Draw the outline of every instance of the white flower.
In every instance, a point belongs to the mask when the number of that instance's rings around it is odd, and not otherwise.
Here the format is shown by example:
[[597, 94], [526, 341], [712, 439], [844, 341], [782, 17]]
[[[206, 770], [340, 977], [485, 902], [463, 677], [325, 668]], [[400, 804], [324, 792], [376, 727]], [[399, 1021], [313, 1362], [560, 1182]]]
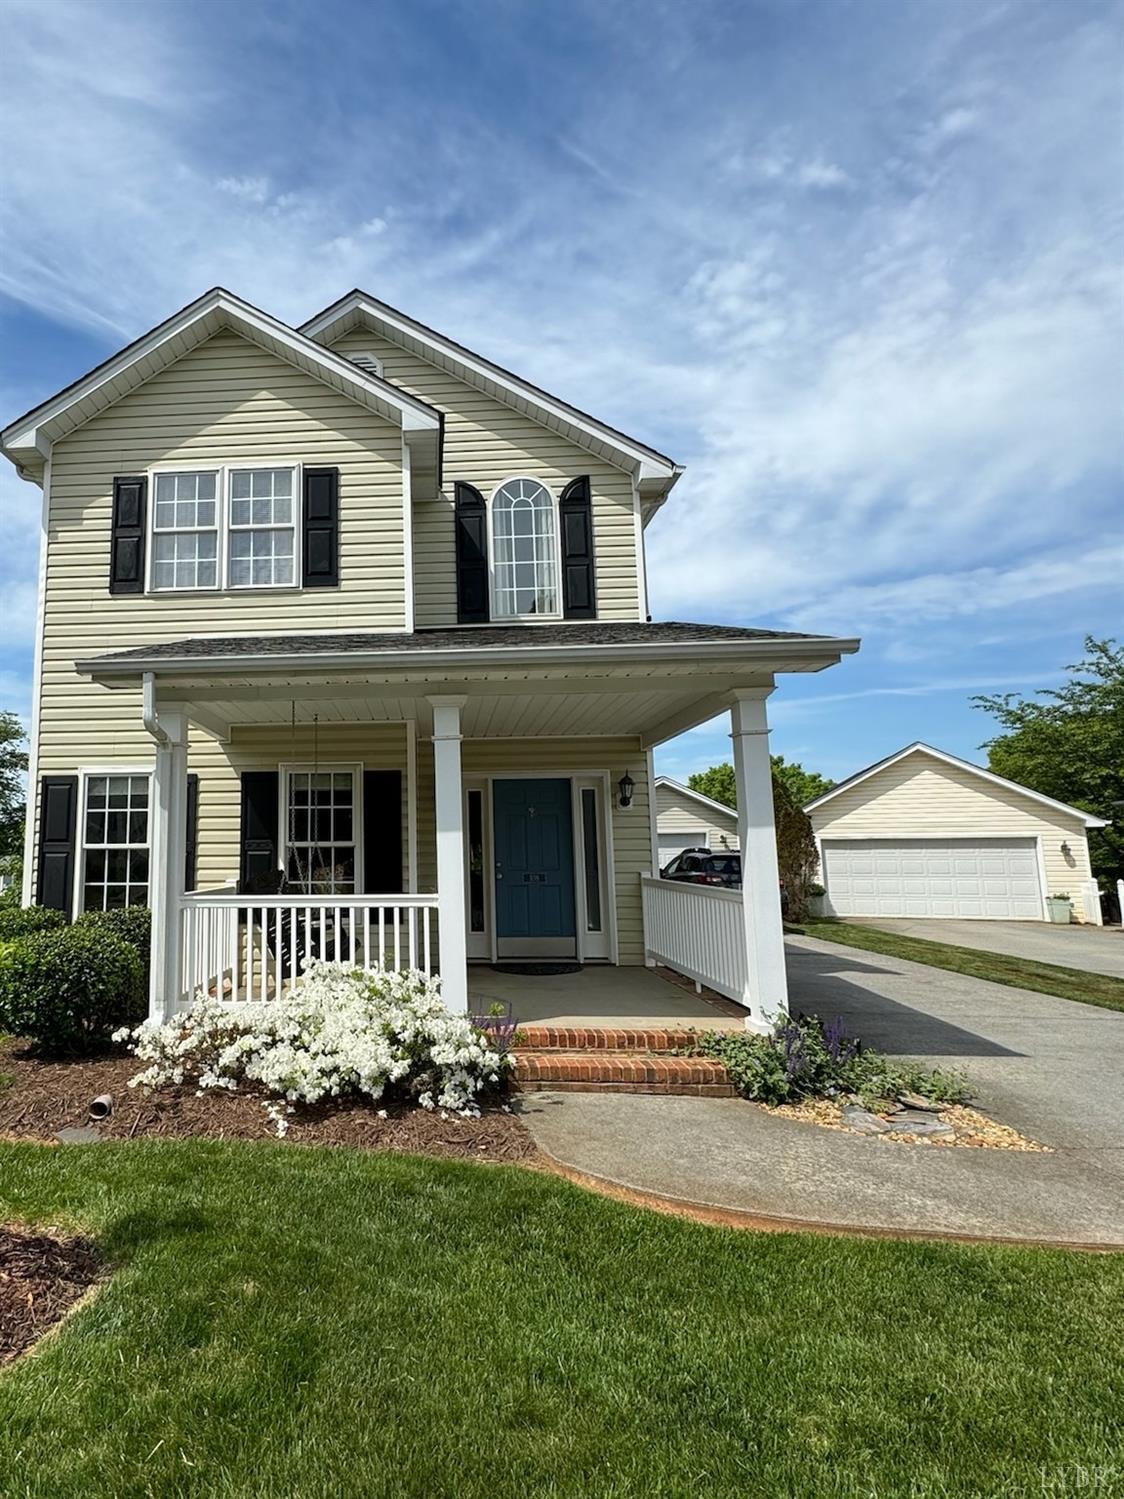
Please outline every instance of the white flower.
[[218, 1088], [235, 1093], [243, 1080], [257, 1083], [267, 1095], [285, 1100], [285, 1112], [269, 1113], [283, 1135], [295, 1104], [356, 1094], [377, 1102], [389, 1086], [414, 1093], [420, 1106], [466, 1116], [478, 1116], [477, 1094], [490, 1083], [497, 1083], [512, 1066], [464, 1016], [451, 1014], [442, 1003], [439, 981], [417, 972], [365, 971], [351, 965], [313, 961], [297, 989], [273, 1001], [231, 1003], [200, 992], [187, 1012], [165, 1024], [148, 1020], [128, 1034], [137, 1057], [150, 1065], [129, 1083], [148, 1088], [192, 1079], [200, 1090]]

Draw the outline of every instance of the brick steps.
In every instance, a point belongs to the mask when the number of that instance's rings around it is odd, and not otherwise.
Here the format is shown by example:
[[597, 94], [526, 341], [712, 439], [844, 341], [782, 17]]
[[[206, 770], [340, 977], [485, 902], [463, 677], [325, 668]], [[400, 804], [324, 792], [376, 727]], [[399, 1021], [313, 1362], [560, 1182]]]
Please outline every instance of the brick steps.
[[702, 1096], [732, 1096], [734, 1091], [724, 1066], [715, 1059], [705, 1057], [664, 1055], [648, 1051], [621, 1051], [600, 1047], [587, 1050], [530, 1050], [521, 1047], [515, 1050], [516, 1079], [520, 1086], [569, 1090], [634, 1092]]
[[593, 1051], [664, 1053], [689, 1050], [697, 1045], [700, 1033], [696, 1030], [661, 1028], [645, 1029], [629, 1028], [530, 1026], [518, 1027], [518, 1050], [537, 1052], [559, 1050], [570, 1052]]

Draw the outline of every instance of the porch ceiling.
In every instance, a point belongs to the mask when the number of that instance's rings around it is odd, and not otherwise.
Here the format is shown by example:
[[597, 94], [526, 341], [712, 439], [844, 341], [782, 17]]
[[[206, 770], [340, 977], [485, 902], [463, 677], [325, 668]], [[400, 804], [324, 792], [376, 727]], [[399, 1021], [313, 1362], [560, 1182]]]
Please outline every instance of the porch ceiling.
[[858, 646], [858, 642], [708, 626], [632, 626], [525, 628], [518, 633], [494, 631], [501, 641], [467, 631], [443, 632], [468, 637], [474, 644], [453, 650], [448, 640], [420, 643], [425, 637], [319, 637], [310, 651], [310, 637], [298, 637], [302, 650], [260, 649], [266, 642], [177, 642], [77, 663], [80, 670], [110, 688], [136, 688], [139, 678], [152, 677], [162, 709], [183, 711], [204, 731], [224, 740], [246, 725], [289, 725], [295, 708], [298, 721], [386, 723], [413, 720], [424, 734], [432, 728], [431, 696], [463, 696], [462, 734], [470, 738], [638, 736], [646, 748], [709, 719], [728, 706], [736, 689], [771, 688], [777, 672], [821, 670]]

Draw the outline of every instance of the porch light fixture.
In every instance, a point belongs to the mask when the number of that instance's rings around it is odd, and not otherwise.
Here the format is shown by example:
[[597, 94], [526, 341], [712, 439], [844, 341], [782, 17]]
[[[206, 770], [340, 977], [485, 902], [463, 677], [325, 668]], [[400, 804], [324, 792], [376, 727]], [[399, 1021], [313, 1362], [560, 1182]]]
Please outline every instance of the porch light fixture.
[[618, 783], [619, 799], [619, 804], [622, 809], [628, 808], [631, 804], [634, 790], [634, 783], [627, 770]]
[[1063, 856], [1067, 858], [1071, 855], [1071, 849], [1067, 841], [1063, 840], [1060, 846], [1060, 851]]

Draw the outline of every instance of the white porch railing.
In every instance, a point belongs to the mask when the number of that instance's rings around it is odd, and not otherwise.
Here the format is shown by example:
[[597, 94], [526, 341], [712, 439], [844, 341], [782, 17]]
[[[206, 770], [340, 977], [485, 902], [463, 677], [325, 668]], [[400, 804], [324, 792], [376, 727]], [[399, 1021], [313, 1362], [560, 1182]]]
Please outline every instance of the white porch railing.
[[641, 876], [645, 949], [649, 957], [738, 1002], [745, 1002], [747, 978], [745, 938], [741, 891]]
[[416, 968], [428, 975], [434, 971], [437, 895], [396, 895], [388, 896], [307, 895], [251, 896], [207, 891], [188, 894], [181, 898], [182, 946], [182, 993], [190, 1000], [198, 990], [233, 1001], [269, 999], [294, 986], [310, 959], [356, 963], [365, 968]]

